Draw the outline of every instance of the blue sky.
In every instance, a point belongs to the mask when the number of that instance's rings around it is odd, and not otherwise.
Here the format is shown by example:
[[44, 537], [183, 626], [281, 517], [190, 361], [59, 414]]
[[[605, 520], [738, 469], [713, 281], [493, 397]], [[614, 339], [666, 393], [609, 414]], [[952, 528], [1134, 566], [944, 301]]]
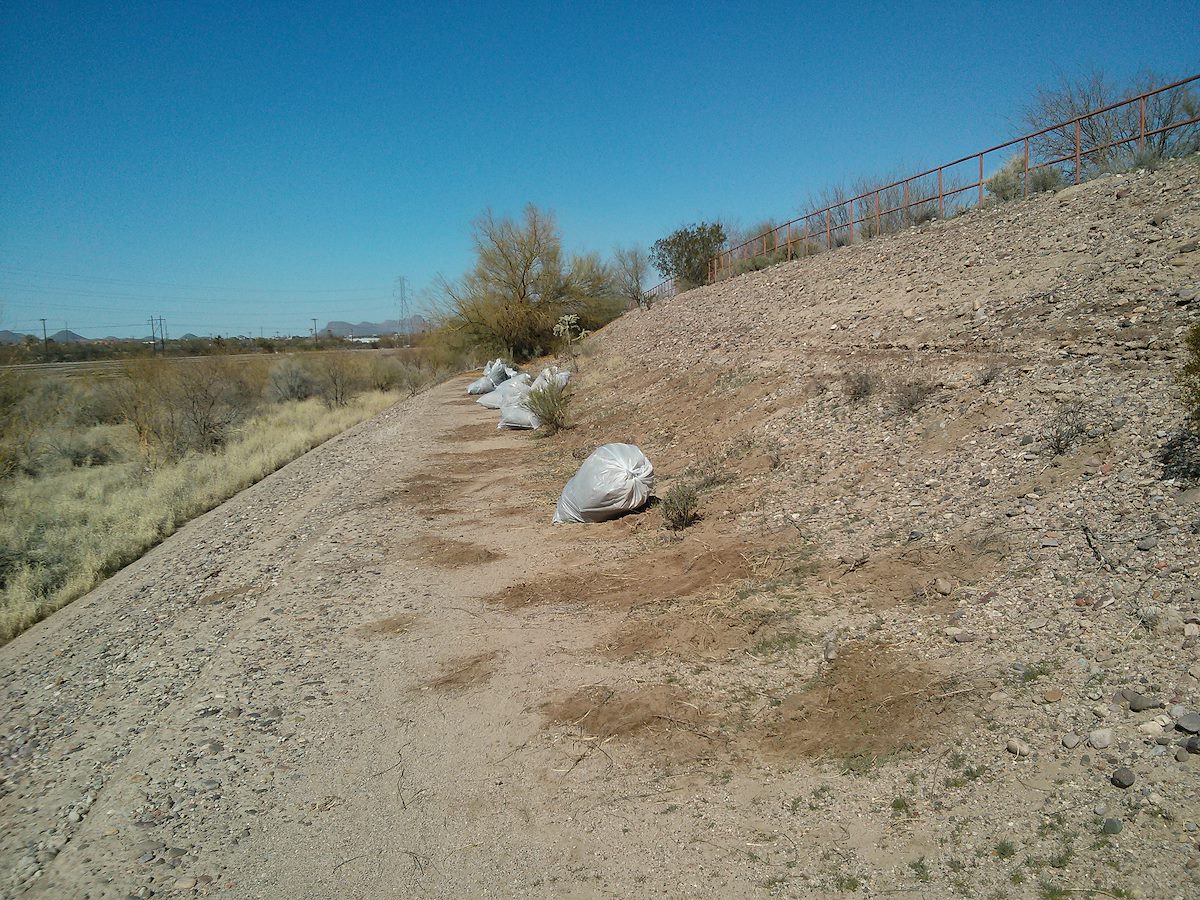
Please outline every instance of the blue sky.
[[742, 225], [795, 215], [809, 194], [834, 181], [946, 160], [1015, 135], [1019, 108], [1038, 85], [1099, 66], [1121, 81], [1146, 65], [1173, 78], [1200, 72], [1200, 30], [1195, 2], [1121, 3], [508, 3], [62, 3], [7, 0], [0, 5], [0, 329], [34, 331], [40, 317], [88, 335], [146, 333], [149, 315], [165, 316], [170, 333], [293, 333], [330, 319], [376, 320], [395, 315], [394, 279], [404, 274], [414, 294], [441, 275], [456, 277], [471, 264], [471, 220], [487, 207], [514, 216], [529, 201], [556, 212], [568, 249], [608, 252], [615, 243], [650, 243], [683, 223], [716, 216]]

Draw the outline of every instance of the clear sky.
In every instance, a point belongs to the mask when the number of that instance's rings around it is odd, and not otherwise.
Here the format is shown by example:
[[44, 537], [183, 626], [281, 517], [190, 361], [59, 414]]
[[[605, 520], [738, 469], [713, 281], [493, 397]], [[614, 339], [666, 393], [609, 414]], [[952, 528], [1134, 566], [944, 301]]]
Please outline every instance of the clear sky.
[[158, 2], [146, 4], [4, 0], [0, 5], [0, 329], [38, 331], [38, 319], [91, 336], [145, 334], [150, 315], [164, 315], [170, 333], [297, 333], [330, 319], [358, 321], [395, 317], [394, 279], [404, 274], [415, 294], [441, 274], [456, 278], [471, 262], [470, 223], [485, 207], [513, 215], [529, 201], [556, 212], [568, 249], [608, 252], [616, 242], [649, 244], [683, 223], [717, 216], [740, 224], [795, 215], [808, 196], [829, 182], [946, 160], [1018, 134], [1017, 112], [1037, 85], [1099, 66], [1122, 81], [1144, 66], [1176, 78], [1200, 72], [1200, 8], [1196, 1], [1143, 3], [584, 3]]

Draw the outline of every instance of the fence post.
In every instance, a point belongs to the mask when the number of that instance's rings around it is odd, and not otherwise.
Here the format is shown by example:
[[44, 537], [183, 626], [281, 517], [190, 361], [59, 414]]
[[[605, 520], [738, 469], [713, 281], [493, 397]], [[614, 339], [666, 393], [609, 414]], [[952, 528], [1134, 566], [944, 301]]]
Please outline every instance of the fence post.
[[792, 258], [792, 237], [791, 230], [792, 224], [790, 221], [787, 225], [786, 237], [787, 243], [787, 258], [790, 262]]
[[876, 228], [875, 237], [881, 236], [880, 198], [880, 192], [878, 189], [875, 193], [875, 208]]
[[855, 205], [853, 201], [849, 201], [847, 205], [848, 207], [848, 233], [847, 244], [849, 245], [853, 244], [855, 218]]
[[909, 182], [906, 180], [903, 184], [903, 219], [906, 225], [909, 221]]
[[1027, 197], [1029, 168], [1029, 139], [1025, 137], [1024, 144], [1024, 173], [1022, 189], [1022, 196]]
[[1080, 172], [1081, 162], [1081, 120], [1076, 118], [1075, 127], [1075, 168], [1074, 183], [1079, 185], [1081, 178]]
[[807, 250], [809, 243], [809, 220], [807, 216], [804, 221], [804, 234], [803, 255], [807, 257]]
[[826, 210], [826, 226], [827, 248], [830, 252], [833, 248], [832, 239], [831, 212], [828, 207]]
[[1145, 96], [1143, 95], [1139, 100], [1139, 150], [1144, 150], [1145, 134]]
[[978, 205], [982, 206], [984, 202], [984, 162], [983, 155], [982, 152], [979, 156], [979, 176], [978, 199]]
[[938, 193], [939, 219], [945, 219], [944, 210], [943, 179], [943, 171], [940, 167], [938, 170]]

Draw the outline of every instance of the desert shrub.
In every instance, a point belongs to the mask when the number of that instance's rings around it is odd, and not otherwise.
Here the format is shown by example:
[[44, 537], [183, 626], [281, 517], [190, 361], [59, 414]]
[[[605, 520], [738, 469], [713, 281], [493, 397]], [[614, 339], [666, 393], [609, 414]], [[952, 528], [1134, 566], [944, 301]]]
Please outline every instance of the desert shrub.
[[893, 403], [897, 413], [902, 415], [911, 414], [924, 405], [927, 401], [937, 390], [937, 386], [934, 382], [924, 379], [904, 380], [896, 385], [893, 391]]
[[525, 400], [525, 405], [539, 420], [548, 433], [552, 434], [569, 426], [568, 414], [572, 393], [569, 385], [561, 385], [554, 379], [544, 387], [529, 392]]
[[318, 388], [317, 380], [309, 370], [298, 360], [285, 358], [275, 363], [270, 369], [267, 377], [266, 394], [268, 400], [275, 402], [301, 401], [314, 396]]
[[[1004, 202], [1021, 198], [1027, 194], [1024, 188], [1026, 179], [1024, 169], [1025, 164], [1022, 156], [1010, 158], [986, 183], [987, 192], [995, 201]], [[1059, 189], [1063, 184], [1063, 173], [1055, 166], [1043, 166], [1032, 170], [1028, 174], [1028, 195]]]
[[345, 406], [368, 383], [360, 360], [355, 353], [348, 351], [325, 351], [316, 356], [312, 363], [313, 370], [316, 377], [318, 394], [325, 405], [330, 408]]
[[866, 399], [874, 393], [878, 385], [878, 378], [872, 373], [865, 370], [858, 370], [842, 373], [841, 378], [845, 397], [855, 403]]
[[661, 508], [665, 523], [674, 531], [680, 531], [695, 523], [699, 519], [698, 508], [699, 497], [697, 489], [692, 484], [681, 481], [676, 481], [661, 500]]
[[1069, 451], [1087, 431], [1081, 404], [1072, 401], [1061, 405], [1042, 431], [1041, 437], [1048, 451], [1056, 457]]
[[114, 389], [124, 418], [134, 429], [143, 452], [149, 459], [156, 461], [179, 459], [189, 451], [210, 452], [224, 445], [235, 427], [255, 411], [258, 394], [238, 362], [227, 357], [214, 357], [197, 360], [170, 361], [161, 359], [131, 361], [126, 364], [123, 376]]
[[1191, 418], [1200, 420], [1200, 322], [1191, 327], [1186, 336], [1184, 344], [1185, 355], [1184, 364], [1177, 379], [1182, 389], [1182, 397]]
[[399, 387], [406, 369], [411, 368], [396, 357], [373, 354], [367, 363], [365, 375], [367, 382], [372, 389], [383, 392], [394, 390]]
[[0, 370], [0, 478], [8, 477], [20, 469], [28, 460], [38, 429], [31, 400], [33, 393], [33, 382], [28, 376]]

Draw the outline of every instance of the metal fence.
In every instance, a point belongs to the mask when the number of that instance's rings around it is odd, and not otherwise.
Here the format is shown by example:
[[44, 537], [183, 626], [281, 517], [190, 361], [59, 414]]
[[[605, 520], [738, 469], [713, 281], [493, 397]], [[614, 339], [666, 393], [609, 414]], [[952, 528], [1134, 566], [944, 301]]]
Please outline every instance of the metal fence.
[[[1011, 199], [1068, 182], [1079, 183], [1093, 174], [1126, 168], [1137, 162], [1139, 153], [1166, 156], [1200, 150], [1200, 105], [1188, 86], [1200, 79], [1200, 73], [965, 156], [898, 181], [875, 187], [784, 223], [714, 256], [708, 263], [708, 281], [851, 244], [935, 218], [941, 219], [986, 202], [988, 191], [1000, 199]], [[656, 300], [676, 295], [675, 280], [668, 279], [646, 292]]]

